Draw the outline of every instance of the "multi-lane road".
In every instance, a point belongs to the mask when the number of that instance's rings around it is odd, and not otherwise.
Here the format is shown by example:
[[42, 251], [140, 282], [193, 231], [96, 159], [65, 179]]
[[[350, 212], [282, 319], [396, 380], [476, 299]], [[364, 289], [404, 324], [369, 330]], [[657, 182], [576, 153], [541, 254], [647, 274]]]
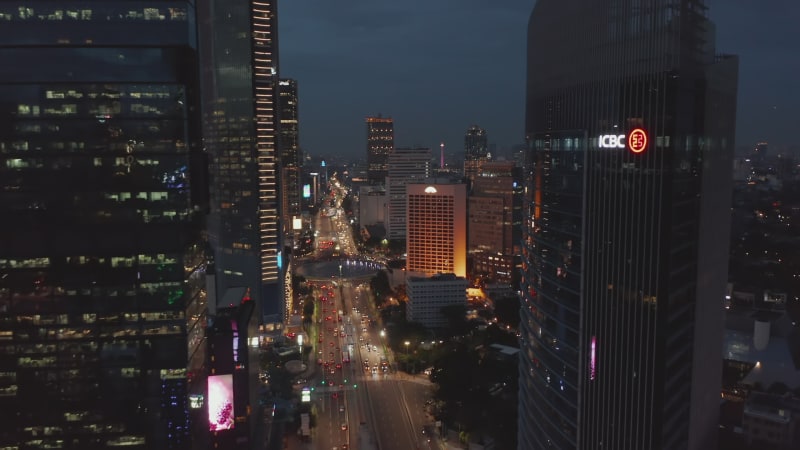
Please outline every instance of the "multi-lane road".
[[[423, 377], [414, 377], [392, 371], [393, 354], [385, 345], [385, 337], [366, 283], [361, 284], [341, 279], [333, 279], [325, 282], [315, 282], [314, 293], [319, 320], [313, 361], [308, 362], [318, 364], [315, 377], [309, 381], [316, 420], [311, 442], [302, 443], [295, 438], [290, 442], [291, 448], [330, 450], [334, 449], [387, 450], [435, 449], [422, 432], [423, 426], [432, 424], [424, 411], [425, 402], [431, 397], [431, 384]], [[335, 242], [342, 256], [357, 256], [357, 250], [350, 234], [350, 227], [340, 209], [334, 207], [335, 215], [318, 214], [315, 221], [316, 241], [320, 243]], [[330, 243], [317, 246], [317, 255], [329, 253]], [[334, 206], [340, 206], [341, 201], [338, 195]]]

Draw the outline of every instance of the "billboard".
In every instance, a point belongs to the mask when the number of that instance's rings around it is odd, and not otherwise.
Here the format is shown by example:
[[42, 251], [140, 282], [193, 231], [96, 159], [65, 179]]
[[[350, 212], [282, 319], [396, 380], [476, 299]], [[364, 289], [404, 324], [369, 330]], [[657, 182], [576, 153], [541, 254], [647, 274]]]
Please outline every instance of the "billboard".
[[303, 187], [303, 198], [307, 199], [311, 197], [311, 188], [310, 184], [304, 184]]
[[211, 431], [227, 430], [233, 428], [234, 421], [233, 396], [233, 382], [231, 373], [226, 375], [208, 376], [208, 403], [209, 425]]

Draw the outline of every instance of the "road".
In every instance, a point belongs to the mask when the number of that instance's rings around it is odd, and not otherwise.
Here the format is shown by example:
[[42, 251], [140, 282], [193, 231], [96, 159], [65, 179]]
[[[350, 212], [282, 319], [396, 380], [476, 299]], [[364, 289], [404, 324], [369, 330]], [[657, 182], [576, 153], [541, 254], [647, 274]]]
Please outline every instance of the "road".
[[[413, 377], [392, 371], [394, 359], [381, 334], [377, 312], [370, 298], [368, 285], [333, 278], [328, 282], [314, 282], [314, 293], [319, 320], [313, 363], [319, 364], [317, 376], [309, 381], [316, 418], [311, 443], [301, 443], [297, 438], [290, 441], [290, 449], [317, 449], [406, 450], [434, 448], [422, 433], [423, 426], [431, 423], [424, 411], [425, 402], [431, 397], [432, 384], [424, 377]], [[344, 257], [357, 255], [357, 249], [350, 235], [351, 229], [340, 209], [342, 196], [338, 195], [333, 201], [336, 208], [336, 215], [323, 215], [319, 213], [315, 219], [316, 257], [324, 258], [339, 254]]]

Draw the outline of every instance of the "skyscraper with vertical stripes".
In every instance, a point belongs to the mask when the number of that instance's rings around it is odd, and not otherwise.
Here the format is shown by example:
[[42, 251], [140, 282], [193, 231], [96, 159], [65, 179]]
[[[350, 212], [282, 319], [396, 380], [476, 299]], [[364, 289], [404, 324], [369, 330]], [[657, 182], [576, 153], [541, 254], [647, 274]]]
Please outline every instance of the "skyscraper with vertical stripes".
[[529, 21], [526, 129], [529, 148], [526, 160], [527, 213], [523, 229], [519, 436], [519, 449], [715, 449], [721, 375], [722, 307], [727, 271], [731, 174], [738, 68], [738, 58], [714, 54], [714, 29], [702, 0], [538, 0]]
[[209, 236], [215, 259], [217, 293], [223, 294], [229, 288], [246, 287], [257, 302], [256, 313], [265, 321], [280, 320], [283, 313], [283, 298], [281, 264], [282, 227], [280, 213], [280, 157], [278, 153], [279, 125], [277, 106], [279, 97], [277, 19], [277, 5], [275, 0], [212, 0], [199, 5], [199, 21], [201, 42], [204, 128], [204, 144], [210, 159], [209, 167], [211, 198], [210, 205]]

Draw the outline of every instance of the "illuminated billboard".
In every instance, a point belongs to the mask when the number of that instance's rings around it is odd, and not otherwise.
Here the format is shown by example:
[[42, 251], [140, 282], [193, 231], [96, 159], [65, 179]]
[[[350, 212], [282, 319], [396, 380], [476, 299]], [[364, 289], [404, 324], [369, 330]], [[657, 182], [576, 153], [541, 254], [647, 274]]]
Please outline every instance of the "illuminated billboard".
[[233, 428], [234, 421], [233, 394], [233, 382], [231, 373], [226, 375], [208, 376], [208, 403], [209, 425], [211, 431], [227, 430]]
[[303, 187], [303, 198], [307, 199], [311, 197], [311, 188], [310, 184], [304, 184]]

